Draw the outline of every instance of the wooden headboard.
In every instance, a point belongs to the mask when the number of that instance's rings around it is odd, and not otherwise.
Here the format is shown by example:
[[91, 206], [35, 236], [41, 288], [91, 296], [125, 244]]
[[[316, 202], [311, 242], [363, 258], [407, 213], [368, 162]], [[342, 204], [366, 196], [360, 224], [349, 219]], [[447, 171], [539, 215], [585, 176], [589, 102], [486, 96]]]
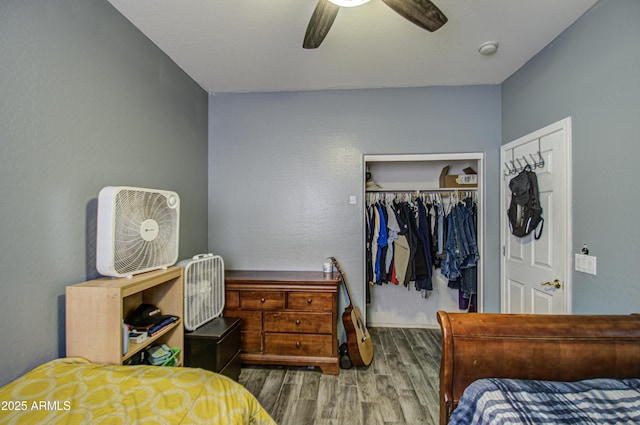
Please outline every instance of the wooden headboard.
[[620, 378], [640, 377], [640, 315], [532, 315], [465, 313], [447, 313], [439, 310], [437, 316], [442, 332], [442, 353], [440, 375], [440, 424], [445, 425], [466, 387], [477, 379], [489, 377], [561, 381], [574, 381], [599, 377]]

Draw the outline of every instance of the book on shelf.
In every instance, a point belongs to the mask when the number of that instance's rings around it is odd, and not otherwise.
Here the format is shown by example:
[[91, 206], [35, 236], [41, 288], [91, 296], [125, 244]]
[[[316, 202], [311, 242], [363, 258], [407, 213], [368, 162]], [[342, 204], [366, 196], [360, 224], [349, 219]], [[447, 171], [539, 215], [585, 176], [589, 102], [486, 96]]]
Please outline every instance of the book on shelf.
[[164, 315], [162, 319], [153, 324], [141, 327], [135, 327], [134, 329], [139, 332], [146, 332], [149, 337], [151, 337], [159, 333], [167, 327], [179, 320], [179, 316], [169, 315]]

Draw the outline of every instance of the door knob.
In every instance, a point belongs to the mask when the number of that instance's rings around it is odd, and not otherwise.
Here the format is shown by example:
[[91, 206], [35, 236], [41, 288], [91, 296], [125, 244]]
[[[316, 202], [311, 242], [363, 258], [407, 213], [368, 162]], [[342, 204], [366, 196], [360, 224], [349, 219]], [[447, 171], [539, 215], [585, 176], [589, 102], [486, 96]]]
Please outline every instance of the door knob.
[[551, 282], [547, 282], [541, 283], [541, 285], [546, 286], [552, 286], [556, 288], [556, 289], [560, 289], [562, 284], [561, 285], [561, 281], [557, 279], [556, 279]]

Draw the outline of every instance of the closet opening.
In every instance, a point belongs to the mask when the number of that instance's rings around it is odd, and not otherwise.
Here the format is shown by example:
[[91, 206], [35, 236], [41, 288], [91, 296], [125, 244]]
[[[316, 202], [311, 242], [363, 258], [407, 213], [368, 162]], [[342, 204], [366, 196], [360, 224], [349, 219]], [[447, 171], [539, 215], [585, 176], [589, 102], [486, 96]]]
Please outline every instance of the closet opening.
[[[453, 153], [447, 154], [364, 155], [364, 209], [365, 225], [363, 245], [364, 253], [364, 284], [365, 314], [367, 325], [374, 327], [403, 327], [438, 328], [436, 314], [438, 310], [452, 312], [483, 311], [483, 260], [484, 202], [483, 195], [484, 173], [484, 153]], [[441, 179], [444, 168], [447, 177]]]

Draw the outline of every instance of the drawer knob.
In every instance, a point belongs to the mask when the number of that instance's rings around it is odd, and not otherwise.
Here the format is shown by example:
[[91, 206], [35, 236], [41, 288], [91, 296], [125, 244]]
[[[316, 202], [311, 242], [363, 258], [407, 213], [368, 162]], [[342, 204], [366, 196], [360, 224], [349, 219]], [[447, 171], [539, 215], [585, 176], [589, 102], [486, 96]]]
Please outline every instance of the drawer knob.
[[298, 340], [296, 343], [296, 347], [299, 348], [301, 344], [300, 343]]
[[263, 303], [266, 301], [265, 298], [261, 298], [260, 302]]
[[295, 322], [296, 325], [300, 325], [300, 321], [298, 318]]
[[310, 304], [312, 303], [312, 299], [310, 297], [308, 300], [307, 298], [307, 303]]

